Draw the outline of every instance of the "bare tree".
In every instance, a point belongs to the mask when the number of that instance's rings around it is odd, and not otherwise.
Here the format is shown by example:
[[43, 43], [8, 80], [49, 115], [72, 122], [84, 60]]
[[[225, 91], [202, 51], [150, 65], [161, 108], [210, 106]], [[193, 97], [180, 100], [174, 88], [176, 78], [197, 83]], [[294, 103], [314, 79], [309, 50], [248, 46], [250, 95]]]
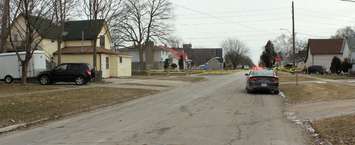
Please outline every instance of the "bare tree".
[[67, 19], [71, 14], [72, 13], [77, 1], [75, 0], [53, 0], [54, 12], [55, 16], [55, 20], [54, 20], [56, 24], [57, 25], [59, 26], [58, 31], [59, 29], [57, 36], [57, 53], [58, 57], [57, 62], [58, 65], [61, 64], [61, 50], [62, 46], [63, 38], [66, 34], [65, 29], [65, 23]]
[[[296, 41], [295, 43], [296, 49], [296, 53], [294, 56], [292, 46], [293, 48], [293, 40], [291, 35], [281, 34], [281, 35], [275, 38], [272, 42], [274, 45], [275, 52], [282, 58], [284, 62], [291, 63], [293, 63], [294, 58], [296, 57], [298, 61], [303, 59], [298, 59], [299, 57], [303, 58], [306, 57], [305, 54], [301, 53], [298, 52], [303, 51], [307, 48], [307, 41], [304, 39], [299, 39], [299, 37], [296, 37]], [[301, 55], [299, 54], [303, 54], [303, 56]]]
[[[222, 44], [222, 48], [224, 49], [225, 55], [225, 60], [227, 64], [232, 66], [234, 70], [235, 69], [236, 69], [238, 65], [249, 65], [249, 62], [247, 61], [251, 59], [247, 56], [249, 52], [249, 48], [241, 41], [237, 39], [226, 39]], [[248, 64], [246, 64], [247, 62]]]
[[355, 28], [353, 27], [348, 26], [337, 30], [336, 34], [330, 38], [347, 39], [354, 38], [355, 36]]
[[[42, 34], [47, 33], [51, 26], [53, 18], [52, 7], [50, 0], [11, 0], [10, 7], [11, 12], [9, 19], [8, 26], [7, 24], [9, 44], [12, 49], [15, 50], [19, 61], [21, 65], [22, 83], [25, 84], [27, 83], [27, 75], [28, 67], [29, 63], [32, 58], [34, 51], [39, 49], [38, 47], [43, 39]], [[20, 55], [20, 51], [24, 53], [24, 56]], [[18, 20], [22, 18], [24, 20]]]
[[1, 24], [0, 29], [1, 29], [0, 44], [0, 53], [4, 52], [4, 48], [7, 34], [6, 24], [7, 26], [9, 16], [9, 12], [10, 0], [3, 0], [3, 3], [0, 3], [1, 22], [0, 20]]
[[[118, 18], [121, 13], [122, 9], [122, 0], [83, 0], [82, 7], [84, 8], [84, 12], [86, 17], [93, 22], [94, 21], [101, 19], [105, 20], [108, 25], [112, 25], [112, 22]], [[97, 61], [97, 50], [96, 48], [97, 42], [96, 38], [92, 43], [93, 47], [93, 62], [94, 70], [97, 71], [97, 65], [96, 67]], [[107, 30], [108, 34], [109, 30]]]
[[292, 36], [284, 34], [281, 34], [281, 35], [277, 37], [272, 41], [274, 45], [275, 49], [275, 51], [280, 53], [281, 54], [285, 57], [290, 56], [288, 55], [292, 54], [292, 45], [293, 41]]
[[182, 39], [174, 36], [171, 36], [167, 38], [165, 43], [170, 47], [174, 48], [178, 48], [182, 46]]
[[151, 42], [157, 42], [166, 40], [169, 35], [170, 30], [170, 26], [166, 21], [172, 18], [172, 3], [168, 0], [127, 0], [125, 4], [125, 15], [122, 20], [118, 25], [115, 30], [117, 33], [121, 35], [119, 38], [122, 41], [129, 44], [133, 44], [133, 46], [139, 49], [139, 56], [140, 62], [145, 68], [144, 61], [144, 49], [147, 49], [148, 44]]

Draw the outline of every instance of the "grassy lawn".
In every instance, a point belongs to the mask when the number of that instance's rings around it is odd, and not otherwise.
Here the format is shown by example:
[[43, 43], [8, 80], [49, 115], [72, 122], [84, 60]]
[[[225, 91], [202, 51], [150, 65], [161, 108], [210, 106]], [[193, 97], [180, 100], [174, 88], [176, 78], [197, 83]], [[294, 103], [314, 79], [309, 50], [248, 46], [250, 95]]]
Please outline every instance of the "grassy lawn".
[[159, 92], [157, 91], [140, 89], [124, 89], [104, 87], [99, 87], [97, 88], [91, 88], [72, 90], [60, 92], [42, 93], [9, 97], [0, 97], [0, 127], [21, 123], [30, 122], [48, 118], [53, 119], [59, 118], [69, 113], [78, 113], [83, 111], [87, 111], [96, 107], [107, 106], [124, 102], [148, 95], [153, 94]]
[[297, 86], [293, 84], [285, 85], [281, 85], [280, 87], [281, 89], [289, 99], [289, 103], [295, 104], [300, 103], [310, 102], [329, 101], [338, 100], [351, 99], [355, 99], [355, 91], [353, 91], [355, 87], [346, 85], [332, 84], [328, 83], [324, 84], [317, 84], [313, 83], [311, 84], [301, 84]]
[[[296, 75], [294, 74], [283, 72], [279, 72], [278, 74], [280, 82], [292, 82], [296, 81]], [[315, 81], [316, 79], [308, 77], [303, 74], [299, 74], [298, 77], [298, 81]]]
[[339, 80], [354, 79], [355, 79], [355, 78], [354, 76], [342, 75], [329, 74], [327, 75], [312, 75], [312, 76], [325, 79], [338, 80]]
[[338, 117], [326, 119], [314, 122], [313, 124], [315, 128], [321, 136], [322, 138], [326, 139], [332, 143], [334, 145], [354, 145], [355, 143], [355, 116], [341, 116], [343, 117]]
[[43, 86], [35, 84], [29, 84], [25, 85], [17, 84], [0, 84], [0, 98], [2, 94], [3, 95], [10, 95], [16, 93], [26, 93], [38, 91], [52, 90], [60, 88], [59, 86]]

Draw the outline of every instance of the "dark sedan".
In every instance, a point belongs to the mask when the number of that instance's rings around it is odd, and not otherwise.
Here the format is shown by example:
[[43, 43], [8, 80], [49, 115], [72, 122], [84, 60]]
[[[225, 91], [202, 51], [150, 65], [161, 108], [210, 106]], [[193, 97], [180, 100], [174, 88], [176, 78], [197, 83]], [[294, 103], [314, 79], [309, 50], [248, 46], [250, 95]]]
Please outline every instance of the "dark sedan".
[[247, 79], [246, 89], [248, 93], [252, 93], [258, 91], [269, 91], [274, 94], [279, 94], [279, 79], [276, 74], [273, 70], [263, 69], [258, 69], [254, 70], [251, 70], [247, 75], [246, 73]]

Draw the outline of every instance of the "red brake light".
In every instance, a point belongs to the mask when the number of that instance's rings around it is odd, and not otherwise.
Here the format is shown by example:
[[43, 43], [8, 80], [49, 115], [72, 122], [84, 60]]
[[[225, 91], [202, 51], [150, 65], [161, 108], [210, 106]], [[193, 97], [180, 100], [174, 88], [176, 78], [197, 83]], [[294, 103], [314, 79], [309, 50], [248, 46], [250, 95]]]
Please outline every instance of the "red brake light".
[[250, 79], [249, 77], [249, 81], [256, 81], [260, 79], [251, 77]]
[[87, 75], [91, 76], [91, 74], [92, 74], [90, 70], [86, 70]]

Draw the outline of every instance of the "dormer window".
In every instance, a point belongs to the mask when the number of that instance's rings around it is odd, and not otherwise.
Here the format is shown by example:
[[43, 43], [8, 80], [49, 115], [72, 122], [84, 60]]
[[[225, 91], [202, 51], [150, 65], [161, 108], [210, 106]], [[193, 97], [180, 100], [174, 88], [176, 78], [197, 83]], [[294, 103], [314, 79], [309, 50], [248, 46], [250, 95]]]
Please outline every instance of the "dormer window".
[[100, 37], [100, 47], [103, 48], [105, 47], [105, 37], [106, 36], [102, 35]]

